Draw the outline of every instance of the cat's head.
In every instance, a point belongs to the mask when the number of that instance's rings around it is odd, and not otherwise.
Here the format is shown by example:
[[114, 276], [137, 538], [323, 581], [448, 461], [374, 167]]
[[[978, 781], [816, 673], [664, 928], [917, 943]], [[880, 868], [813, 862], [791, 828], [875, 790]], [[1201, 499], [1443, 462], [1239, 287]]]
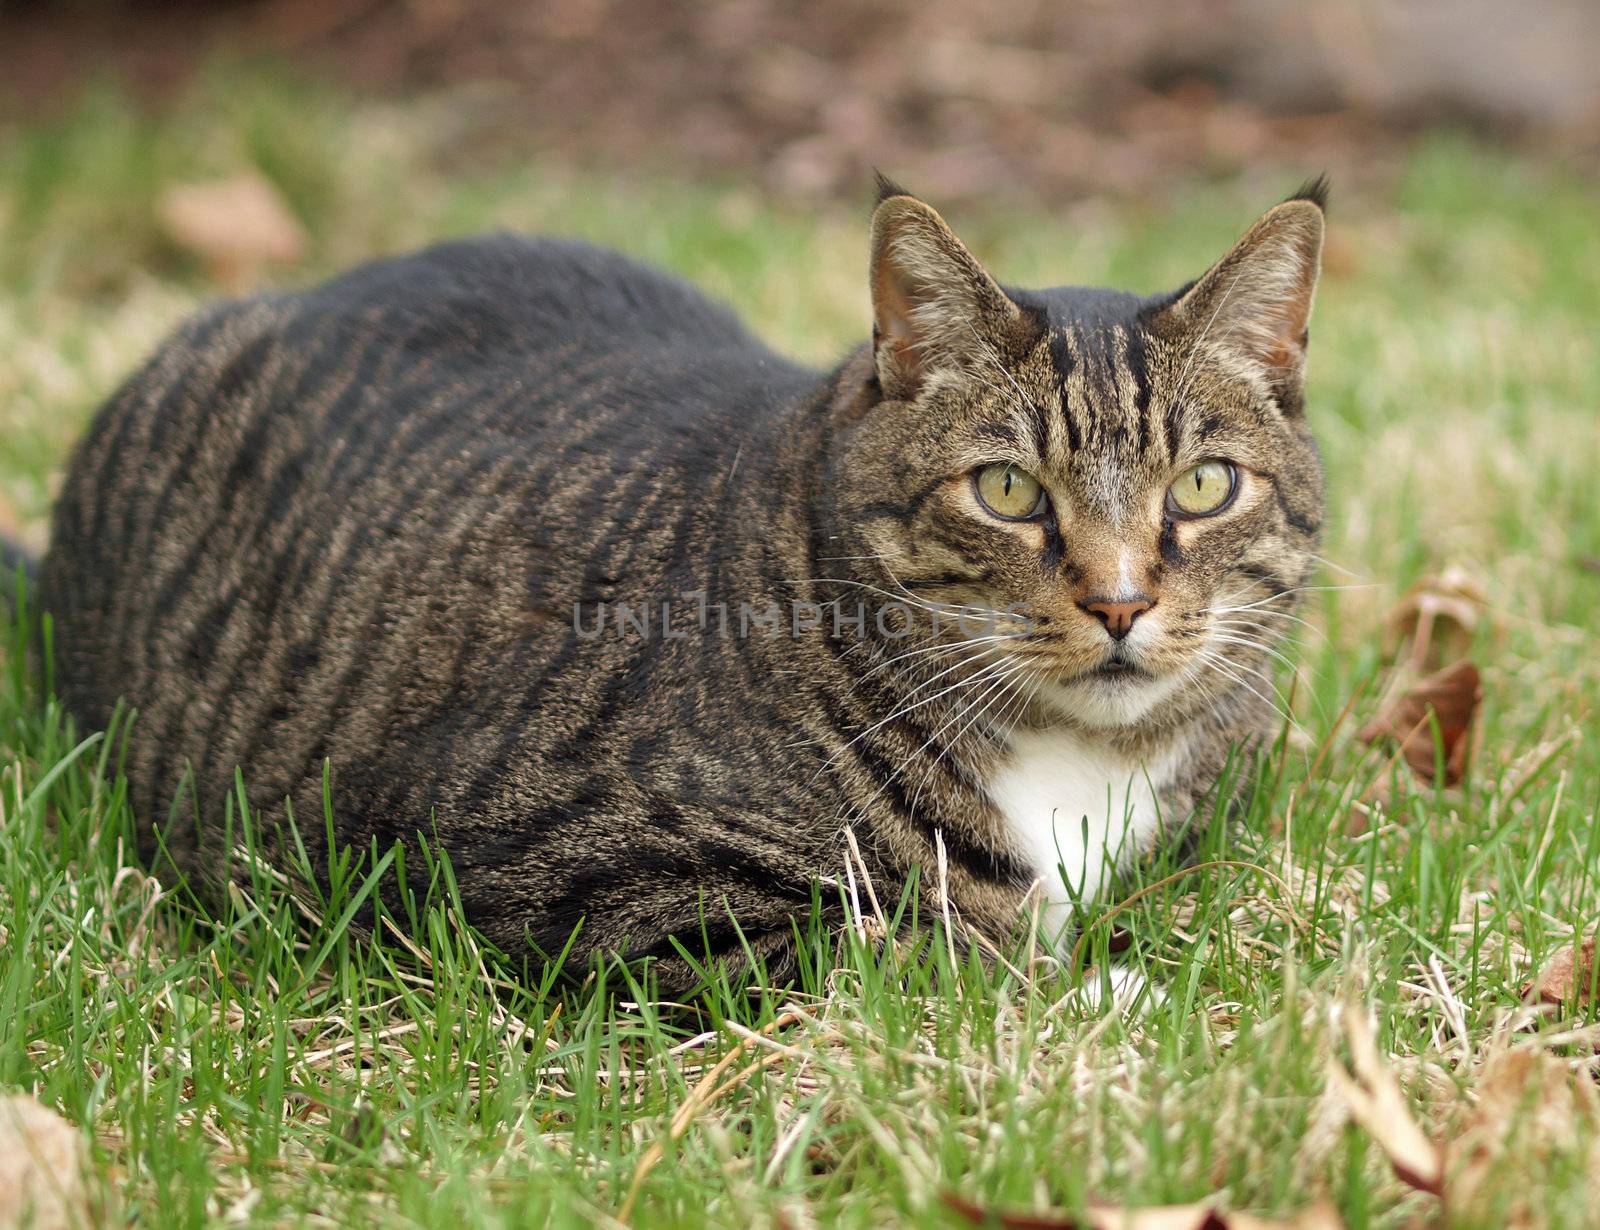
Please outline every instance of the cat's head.
[[[871, 228], [872, 350], [845, 372], [827, 481], [833, 546], [845, 546], [860, 584], [934, 608], [970, 608], [974, 619], [962, 631], [946, 621], [940, 639], [968, 642], [968, 668], [993, 684], [986, 695], [1020, 703], [1022, 692], [1076, 724], [1105, 729], [1169, 723], [1215, 707], [1222, 695], [1271, 694], [1269, 653], [1312, 569], [1323, 507], [1321, 471], [1302, 396], [1308, 325], [1325, 229], [1321, 183], [1268, 211], [1211, 269], [1185, 289], [1151, 298], [1098, 289], [1014, 290], [997, 284], [930, 206], [885, 182]], [[990, 621], [984, 611], [1023, 611], [1024, 622]]]

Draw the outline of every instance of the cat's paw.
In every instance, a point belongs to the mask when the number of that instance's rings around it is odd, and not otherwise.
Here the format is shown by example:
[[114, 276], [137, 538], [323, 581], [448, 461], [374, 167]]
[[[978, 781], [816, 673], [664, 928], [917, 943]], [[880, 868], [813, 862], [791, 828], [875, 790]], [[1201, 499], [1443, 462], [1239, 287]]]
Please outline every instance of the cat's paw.
[[1148, 1014], [1165, 1002], [1166, 994], [1160, 986], [1152, 982], [1139, 970], [1126, 966], [1113, 964], [1103, 973], [1097, 970], [1088, 973], [1077, 993], [1080, 1003], [1091, 1012], [1102, 1014], [1110, 1010], [1142, 1016]]

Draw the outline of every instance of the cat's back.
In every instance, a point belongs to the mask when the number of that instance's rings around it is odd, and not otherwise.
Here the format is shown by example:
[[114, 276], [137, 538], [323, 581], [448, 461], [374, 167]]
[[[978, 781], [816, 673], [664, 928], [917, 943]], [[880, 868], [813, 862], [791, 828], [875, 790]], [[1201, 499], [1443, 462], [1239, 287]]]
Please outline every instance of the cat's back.
[[[497, 645], [511, 643], [588, 582], [589, 561], [610, 542], [652, 547], [666, 508], [689, 499], [699, 477], [714, 472], [815, 377], [764, 348], [731, 313], [684, 282], [609, 251], [570, 241], [492, 236], [373, 263], [311, 290], [221, 305], [188, 322], [100, 412], [69, 468], [43, 573], [44, 598], [57, 619], [63, 697], [89, 726], [105, 725], [119, 696], [141, 709], [131, 775], [143, 807], [161, 809], [185, 763], [217, 780], [248, 763], [266, 791], [280, 790], [345, 738], [354, 754], [482, 684]], [[630, 525], [643, 490], [653, 493], [654, 521]]]
[[331, 326], [355, 335], [381, 321], [388, 339], [415, 351], [448, 350], [469, 343], [472, 358], [515, 362], [551, 349], [598, 351], [623, 354], [631, 351], [678, 350], [687, 355], [709, 351], [746, 351], [753, 357], [767, 353], [729, 308], [712, 300], [686, 281], [610, 249], [575, 240], [498, 234], [438, 244], [411, 254], [371, 262], [309, 291], [287, 298], [301, 321], [318, 330]]

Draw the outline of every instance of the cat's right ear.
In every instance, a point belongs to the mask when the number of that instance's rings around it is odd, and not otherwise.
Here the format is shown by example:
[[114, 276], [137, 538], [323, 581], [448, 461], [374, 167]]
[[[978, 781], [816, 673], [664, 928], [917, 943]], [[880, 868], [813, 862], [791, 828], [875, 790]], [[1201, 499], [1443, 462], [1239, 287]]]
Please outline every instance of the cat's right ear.
[[930, 375], [941, 368], [981, 364], [999, 339], [1020, 319], [1021, 312], [972, 255], [934, 209], [887, 181], [880, 179], [880, 199], [872, 218], [870, 279], [874, 318], [874, 357], [879, 382], [886, 398], [905, 401], [915, 397]]

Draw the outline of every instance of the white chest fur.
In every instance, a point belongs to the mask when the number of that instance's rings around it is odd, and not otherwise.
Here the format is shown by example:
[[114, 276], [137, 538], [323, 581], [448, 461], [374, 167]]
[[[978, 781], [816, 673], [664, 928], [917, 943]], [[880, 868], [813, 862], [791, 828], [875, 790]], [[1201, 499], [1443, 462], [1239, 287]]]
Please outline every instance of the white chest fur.
[[1169, 782], [1181, 749], [1175, 748], [1147, 761], [1133, 757], [1065, 728], [1019, 731], [1013, 736], [1011, 754], [989, 784], [990, 798], [1005, 820], [1014, 848], [1030, 863], [1039, 879], [1046, 924], [1058, 929], [1070, 919], [1074, 901], [1090, 901], [1105, 891], [1115, 869], [1126, 866], [1150, 846], [1161, 823], [1158, 794]]

